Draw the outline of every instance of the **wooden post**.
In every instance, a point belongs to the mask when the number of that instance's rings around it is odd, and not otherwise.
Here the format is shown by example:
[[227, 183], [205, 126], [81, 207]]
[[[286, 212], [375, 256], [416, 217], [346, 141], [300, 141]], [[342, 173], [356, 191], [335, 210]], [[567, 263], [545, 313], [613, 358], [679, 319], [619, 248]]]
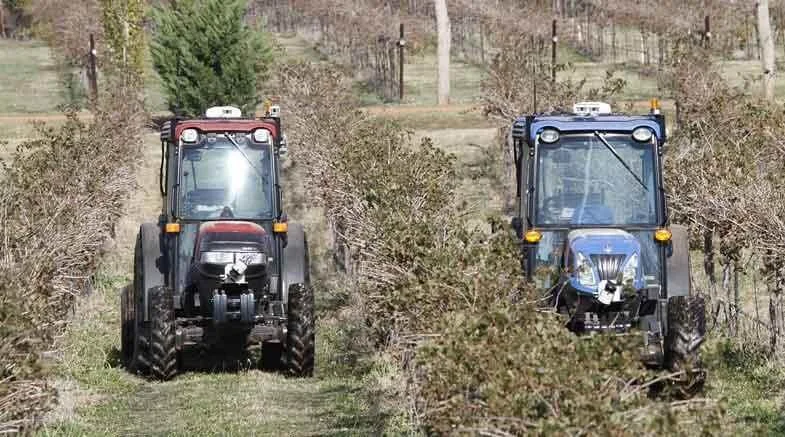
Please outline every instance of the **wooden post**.
[[90, 47], [88, 55], [88, 77], [91, 97], [96, 103], [98, 95], [97, 77], [96, 60], [96, 53], [94, 35], [90, 33], [89, 39], [89, 43]]
[[554, 84], [556, 81], [556, 72], [557, 50], [557, 44], [558, 40], [557, 33], [557, 20], [553, 18], [552, 23], [552, 37], [551, 60], [551, 80]]
[[704, 255], [704, 271], [710, 282], [712, 287], [716, 284], [716, 280], [714, 260], [713, 233], [711, 230], [704, 230], [704, 245], [703, 249]]
[[733, 288], [734, 300], [733, 321], [732, 325], [733, 329], [732, 333], [734, 336], [738, 335], [739, 329], [740, 298], [740, 294], [739, 273], [741, 270], [740, 264], [738, 259], [734, 259], [733, 274]]
[[404, 38], [404, 25], [402, 22], [400, 25], [400, 32], [398, 44], [399, 48], [399, 98], [400, 102], [403, 102], [404, 96], [404, 50], [406, 42]]
[[7, 37], [6, 33], [5, 24], [5, 19], [4, 6], [0, 5], [0, 37], [5, 38]]
[[613, 63], [617, 63], [616, 62], [617, 53], [616, 42], [615, 21], [611, 21], [611, 38], [612, 50], [611, 54]]
[[483, 22], [481, 22], [480, 25], [480, 57], [482, 65], [485, 65], [485, 27]]

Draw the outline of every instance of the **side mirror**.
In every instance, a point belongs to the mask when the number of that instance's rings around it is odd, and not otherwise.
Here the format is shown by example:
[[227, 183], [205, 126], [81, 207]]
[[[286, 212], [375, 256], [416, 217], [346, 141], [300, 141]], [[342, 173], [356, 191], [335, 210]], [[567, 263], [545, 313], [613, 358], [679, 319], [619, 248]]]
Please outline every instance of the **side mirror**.
[[278, 150], [279, 157], [283, 158], [287, 155], [288, 151], [288, 145], [287, 141], [286, 134], [283, 134], [279, 145]]
[[521, 218], [522, 217], [513, 217], [511, 220], [511, 226], [515, 231], [520, 240], [523, 236], [523, 222]]

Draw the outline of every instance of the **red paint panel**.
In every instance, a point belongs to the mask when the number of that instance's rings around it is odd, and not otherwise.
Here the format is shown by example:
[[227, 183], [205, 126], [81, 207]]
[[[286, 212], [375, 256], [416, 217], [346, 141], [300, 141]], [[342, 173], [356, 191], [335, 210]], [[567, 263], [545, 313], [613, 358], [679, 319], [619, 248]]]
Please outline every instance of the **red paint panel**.
[[204, 133], [217, 132], [217, 133], [228, 132], [251, 132], [257, 129], [261, 128], [269, 130], [274, 138], [278, 138], [278, 133], [276, 124], [270, 121], [262, 120], [243, 120], [235, 119], [233, 120], [193, 120], [181, 121], [176, 125], [175, 134], [175, 138], [179, 139], [183, 130], [191, 128], [197, 129]]
[[213, 222], [207, 222], [201, 225], [199, 230], [200, 234], [219, 233], [241, 233], [255, 235], [265, 235], [265, 230], [260, 225], [251, 222], [237, 221], [215, 221]]

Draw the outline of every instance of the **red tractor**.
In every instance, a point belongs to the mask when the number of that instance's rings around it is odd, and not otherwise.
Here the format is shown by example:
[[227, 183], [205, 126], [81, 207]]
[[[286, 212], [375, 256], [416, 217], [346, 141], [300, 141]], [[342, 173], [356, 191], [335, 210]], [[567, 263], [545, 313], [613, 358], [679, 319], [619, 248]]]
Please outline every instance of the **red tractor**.
[[243, 119], [239, 109], [231, 107], [208, 108], [204, 118], [187, 120], [173, 119], [164, 123], [161, 130], [162, 156], [160, 171], [162, 210], [157, 222], [141, 224], [135, 248], [133, 285], [123, 291], [121, 302], [122, 332], [122, 357], [127, 369], [163, 380], [173, 378], [189, 357], [219, 357], [223, 360], [236, 356], [255, 366], [278, 364], [293, 376], [309, 376], [313, 374], [315, 343], [313, 295], [310, 285], [308, 247], [303, 225], [288, 222], [282, 209], [279, 162], [286, 151], [286, 140], [282, 132], [279, 106], [270, 106], [262, 119]]

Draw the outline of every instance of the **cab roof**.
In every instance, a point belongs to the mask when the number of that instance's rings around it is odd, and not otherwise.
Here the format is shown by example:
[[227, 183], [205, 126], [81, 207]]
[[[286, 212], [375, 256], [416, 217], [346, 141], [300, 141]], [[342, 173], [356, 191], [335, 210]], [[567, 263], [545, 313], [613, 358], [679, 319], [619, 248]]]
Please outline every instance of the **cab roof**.
[[573, 133], [598, 131], [607, 132], [630, 133], [638, 127], [649, 127], [660, 142], [665, 141], [664, 120], [661, 115], [620, 115], [616, 114], [589, 116], [566, 114], [553, 115], [547, 114], [519, 117], [513, 122], [512, 133], [514, 138], [524, 139], [532, 145], [538, 135], [544, 128], [553, 128], [562, 133]]
[[267, 119], [195, 119], [179, 121], [175, 124], [174, 138], [179, 138], [182, 133], [185, 129], [193, 128], [205, 133], [208, 132], [251, 132], [257, 129], [264, 129], [269, 130], [273, 138], [279, 137], [278, 126], [273, 120]]

